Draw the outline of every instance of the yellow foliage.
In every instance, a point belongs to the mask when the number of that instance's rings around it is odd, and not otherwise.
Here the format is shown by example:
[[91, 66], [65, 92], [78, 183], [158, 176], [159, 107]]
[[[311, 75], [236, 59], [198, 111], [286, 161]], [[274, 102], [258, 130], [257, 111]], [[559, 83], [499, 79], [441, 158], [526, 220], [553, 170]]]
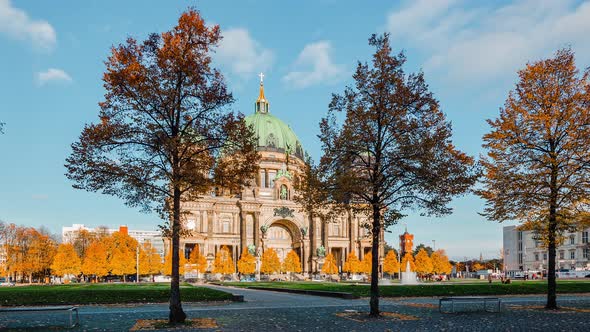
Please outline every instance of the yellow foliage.
[[238, 272], [245, 275], [254, 274], [256, 271], [256, 260], [254, 256], [250, 254], [249, 250], [245, 247], [242, 252], [239, 260], [237, 264], [238, 266]]
[[276, 252], [273, 248], [267, 248], [262, 255], [260, 272], [265, 274], [269, 274], [276, 273], [280, 271], [281, 265], [280, 261]]
[[109, 237], [109, 241], [105, 242], [111, 247], [106, 250], [110, 253], [109, 266], [112, 275], [127, 275], [136, 273], [136, 257], [138, 242], [133, 238], [127, 234], [119, 232], [115, 232]]
[[159, 274], [163, 268], [162, 259], [155, 248], [154, 248], [150, 242], [145, 242], [142, 246], [140, 250], [139, 265], [139, 273], [142, 275], [150, 275]]
[[322, 267], [322, 273], [329, 274], [334, 274], [338, 273], [338, 269], [336, 264], [335, 259], [332, 253], [330, 253], [325, 257], [325, 261], [323, 266]]
[[291, 250], [287, 255], [283, 263], [283, 271], [288, 272], [300, 273], [302, 271], [301, 264], [298, 254], [295, 251]]
[[410, 252], [408, 252], [402, 257], [401, 268], [402, 272], [405, 272], [406, 270], [407, 264], [409, 261], [410, 267], [410, 271], [416, 271], [416, 267], [415, 265], [414, 258]]
[[343, 266], [343, 270], [344, 272], [353, 273], [353, 274], [362, 272], [362, 266], [360, 261], [356, 255], [354, 251], [353, 251], [349, 253], [349, 254], [346, 261]]
[[86, 248], [82, 266], [82, 272], [86, 275], [95, 275], [96, 277], [100, 277], [108, 275], [109, 271], [109, 266], [106, 245], [101, 241], [94, 241]]
[[[169, 276], [172, 275], [172, 250], [170, 249], [166, 255], [164, 261], [164, 274]], [[179, 252], [179, 275], [181, 275], [185, 273], [186, 258], [182, 252]]]
[[452, 265], [450, 264], [449, 260], [444, 251], [445, 250], [438, 250], [432, 254], [431, 257], [433, 268], [433, 272], [437, 274], [447, 274], [451, 273], [452, 269]]
[[65, 244], [61, 244], [59, 245], [51, 267], [53, 271], [54, 275], [62, 277], [65, 275], [78, 275], [81, 270], [81, 264], [80, 259], [76, 253], [74, 248], [72, 244], [67, 243]]
[[372, 270], [372, 254], [371, 252], [367, 252], [369, 253], [365, 254], [361, 263], [362, 267], [362, 272], [363, 272], [370, 275]]
[[420, 275], [425, 275], [429, 274], [433, 272], [433, 266], [432, 261], [428, 255], [427, 251], [424, 249], [420, 249], [420, 251], [416, 254], [415, 259], [415, 272], [416, 272]]
[[475, 272], [480, 270], [484, 270], [485, 268], [486, 267], [482, 264], [475, 262], [472, 266], [472, 272]]
[[213, 270], [212, 272], [215, 273], [227, 274], [231, 274], [235, 272], [234, 263], [232, 258], [227, 247], [223, 246], [217, 253], [215, 258]]
[[205, 273], [207, 269], [207, 261], [205, 256], [201, 254], [200, 249], [198, 245], [195, 245], [195, 246], [191, 252], [189, 259], [190, 264], [191, 264], [195, 265], [195, 269], [196, 271], [201, 273]]
[[397, 256], [393, 250], [390, 250], [387, 254], [384, 259], [383, 266], [383, 271], [391, 275], [395, 273], [398, 273], [400, 268], [400, 264], [397, 258]]

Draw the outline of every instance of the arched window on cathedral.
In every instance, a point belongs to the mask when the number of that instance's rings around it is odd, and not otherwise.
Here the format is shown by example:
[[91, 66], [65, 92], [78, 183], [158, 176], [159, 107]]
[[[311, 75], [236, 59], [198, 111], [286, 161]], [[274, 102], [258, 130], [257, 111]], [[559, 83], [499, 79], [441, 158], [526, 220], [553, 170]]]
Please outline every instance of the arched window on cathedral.
[[266, 145], [266, 146], [275, 148], [277, 145], [276, 138], [272, 133], [267, 136]]

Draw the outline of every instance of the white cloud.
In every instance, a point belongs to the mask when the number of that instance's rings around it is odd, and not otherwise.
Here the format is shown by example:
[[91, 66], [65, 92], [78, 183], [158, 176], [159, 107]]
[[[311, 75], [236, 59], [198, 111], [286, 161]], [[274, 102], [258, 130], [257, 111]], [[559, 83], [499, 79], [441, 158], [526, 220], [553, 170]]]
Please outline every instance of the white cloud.
[[426, 56], [425, 72], [438, 72], [448, 78], [466, 81], [475, 80], [489, 80], [513, 73], [527, 62], [550, 56], [556, 49], [570, 45], [577, 53], [579, 61], [590, 60], [590, 46], [587, 42], [587, 33], [590, 29], [590, 2], [579, 3], [572, 0], [517, 0], [511, 3], [493, 7], [494, 2], [470, 2], [463, 0], [421, 0], [413, 2], [406, 1], [406, 5], [388, 15], [386, 26], [395, 44], [410, 46], [420, 51]]
[[231, 72], [243, 78], [252, 76], [259, 71], [267, 70], [272, 65], [274, 57], [271, 50], [263, 48], [260, 43], [253, 39], [248, 30], [241, 28], [232, 28], [222, 32], [223, 39], [221, 41], [215, 55], [215, 60], [221, 64], [228, 67]]
[[283, 77], [283, 81], [296, 88], [304, 88], [309, 86], [326, 82], [334, 82], [343, 78], [345, 74], [344, 67], [333, 63], [331, 56], [332, 47], [329, 41], [319, 41], [305, 46], [295, 62], [295, 68], [303, 68], [292, 71]]
[[33, 44], [36, 48], [47, 50], [51, 50], [56, 45], [56, 34], [54, 29], [48, 22], [41, 20], [32, 20], [25, 11], [12, 6], [10, 0], [0, 0], [0, 32], [19, 40], [27, 40]]
[[64, 71], [60, 69], [53, 68], [49, 68], [48, 70], [41, 72], [37, 73], [37, 83], [41, 86], [53, 81], [71, 82], [72, 80], [71, 76]]

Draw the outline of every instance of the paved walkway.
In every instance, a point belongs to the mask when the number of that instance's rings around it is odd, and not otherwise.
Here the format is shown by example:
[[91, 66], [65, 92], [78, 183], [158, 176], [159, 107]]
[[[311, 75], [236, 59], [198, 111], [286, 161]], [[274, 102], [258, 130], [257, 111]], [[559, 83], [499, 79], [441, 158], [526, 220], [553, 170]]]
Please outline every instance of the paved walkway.
[[[354, 317], [345, 318], [335, 315], [342, 312], [361, 311], [368, 311], [368, 299], [348, 300], [333, 298], [216, 286], [207, 286], [244, 295], [245, 303], [185, 304], [183, 306], [189, 318], [215, 318], [219, 327], [210, 331], [396, 331], [401, 330], [424, 331], [452, 330], [477, 331], [583, 331], [588, 329], [588, 317], [590, 317], [590, 296], [578, 295], [558, 297], [561, 306], [576, 309], [550, 313], [532, 307], [544, 305], [545, 297], [536, 296], [503, 297], [505, 308], [502, 313], [473, 312], [454, 314], [439, 314], [438, 309], [438, 300], [433, 298], [391, 299], [381, 301], [381, 310], [403, 315], [396, 318], [370, 320], [363, 322]], [[112, 306], [80, 306], [81, 326], [71, 331], [125, 331], [131, 328], [138, 319], [166, 319], [168, 312], [167, 304]], [[0, 330], [25, 330], [50, 323], [66, 325], [67, 314], [36, 314], [0, 315]]]

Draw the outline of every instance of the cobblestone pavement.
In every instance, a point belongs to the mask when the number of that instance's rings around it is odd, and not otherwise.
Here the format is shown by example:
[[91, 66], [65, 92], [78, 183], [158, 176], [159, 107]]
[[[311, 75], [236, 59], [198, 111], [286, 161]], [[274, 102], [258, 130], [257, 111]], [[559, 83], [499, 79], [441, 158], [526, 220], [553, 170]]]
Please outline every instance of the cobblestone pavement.
[[[565, 309], [557, 312], [547, 312], [538, 308], [543, 306], [545, 298], [538, 296], [518, 296], [502, 297], [503, 309], [502, 313], [492, 313], [476, 311], [477, 307], [469, 306], [462, 308], [468, 311], [454, 314], [442, 314], [438, 312], [438, 300], [434, 298], [412, 298], [381, 300], [381, 310], [401, 314], [394, 318], [371, 319], [336, 316], [342, 313], [348, 315], [355, 311], [368, 312], [368, 299], [350, 300], [265, 291], [210, 286], [214, 288], [228, 290], [233, 293], [245, 295], [245, 303], [183, 304], [189, 318], [214, 318], [220, 328], [201, 331], [401, 331], [405, 330], [412, 331], [588, 331], [590, 327], [590, 295], [572, 295], [559, 297], [559, 304]], [[167, 304], [147, 304], [145, 305], [113, 306], [81, 306], [79, 310], [81, 325], [68, 331], [125, 331], [130, 329], [138, 319], [166, 319], [168, 311]], [[27, 330], [43, 331], [48, 329], [55, 330], [67, 325], [68, 316], [64, 313], [45, 313], [23, 314], [0, 314], [0, 330], [18, 331]]]

